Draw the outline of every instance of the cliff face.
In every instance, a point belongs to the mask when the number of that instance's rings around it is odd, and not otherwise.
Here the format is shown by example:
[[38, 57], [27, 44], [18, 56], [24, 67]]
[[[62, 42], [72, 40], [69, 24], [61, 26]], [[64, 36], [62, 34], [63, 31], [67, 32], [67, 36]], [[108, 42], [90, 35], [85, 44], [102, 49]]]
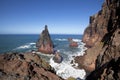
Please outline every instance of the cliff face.
[[61, 78], [56, 75], [54, 69], [46, 62], [42, 59], [37, 54], [29, 52], [29, 53], [20, 54], [18, 53], [1, 54], [0, 55], [0, 80], [62, 80]]
[[87, 50], [85, 55], [82, 57], [76, 57], [76, 62], [80, 64], [78, 65], [83, 67], [81, 68], [84, 68], [89, 71], [93, 71], [93, 70], [101, 67], [107, 63], [109, 63], [113, 58], [113, 60], [119, 57], [120, 57], [120, 0], [105, 0], [105, 2], [104, 2], [101, 10], [96, 14], [91, 17], [90, 18], [90, 24], [86, 29], [84, 33], [83, 40], [84, 43], [85, 41], [87, 48], [88, 46], [88, 50]]
[[86, 47], [90, 48], [94, 46], [97, 42], [101, 41], [101, 40], [106, 33], [107, 33], [107, 29], [108, 21], [110, 17], [110, 14], [108, 8], [105, 3], [104, 3], [102, 7], [102, 11], [101, 9], [99, 12], [92, 16], [90, 18], [89, 26], [85, 29], [82, 41], [86, 43]]
[[45, 30], [43, 30], [38, 41], [36, 45], [38, 47], [38, 51], [41, 52], [48, 54], [52, 54], [53, 52], [53, 44], [50, 36], [47, 28], [47, 25], [45, 25]]
[[[92, 72], [87, 78], [87, 80], [94, 80], [92, 79], [99, 80], [97, 79], [102, 80], [120, 80], [120, 0], [106, 0], [106, 3], [105, 3], [108, 8], [110, 16], [109, 20], [108, 21], [107, 29], [108, 33], [105, 34], [101, 41], [103, 43], [102, 52], [99, 52], [99, 54], [96, 60], [96, 66], [95, 71]], [[95, 46], [97, 46], [96, 44]]]
[[100, 52], [100, 53], [97, 59], [97, 65], [98, 63], [97, 67], [99, 67], [106, 63], [107, 62], [108, 62], [113, 59], [116, 58], [120, 57], [120, 0], [107, 0], [106, 2], [107, 8], [108, 6], [110, 16], [108, 22], [107, 29], [108, 33], [105, 34], [101, 41], [103, 44], [103, 52]]

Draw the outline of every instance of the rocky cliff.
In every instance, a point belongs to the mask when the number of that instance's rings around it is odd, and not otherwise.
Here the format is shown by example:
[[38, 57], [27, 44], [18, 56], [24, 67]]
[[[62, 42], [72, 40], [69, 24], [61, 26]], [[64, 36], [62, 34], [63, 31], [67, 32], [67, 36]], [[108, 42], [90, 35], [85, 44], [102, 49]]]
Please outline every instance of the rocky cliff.
[[54, 69], [46, 62], [42, 59], [41, 58], [41, 57], [34, 53], [29, 52], [27, 53], [21, 54], [17, 53], [1, 54], [0, 55], [0, 80], [62, 80], [61, 78], [56, 75]]
[[40, 35], [40, 37], [37, 43], [36, 44], [37, 47], [39, 52], [45, 53], [48, 54], [52, 54], [53, 52], [53, 44], [50, 36], [47, 28], [47, 25], [45, 25], [45, 31], [44, 29]]
[[[105, 0], [105, 1], [102, 6], [102, 9], [96, 14], [90, 17], [90, 24], [86, 29], [84, 33], [83, 40], [83, 42], [85, 42], [88, 49], [83, 57], [76, 57], [76, 62], [79, 63], [79, 66], [86, 69], [86, 70], [91, 71], [98, 69], [98, 71], [101, 71], [97, 68], [101, 68], [101, 66], [103, 71], [103, 66], [107, 65], [106, 66], [106, 69], [104, 68], [106, 70], [111, 70], [112, 66], [111, 67], [107, 64], [111, 64], [111, 60], [115, 60], [114, 62], [118, 63], [120, 55], [120, 0]], [[118, 71], [118, 72], [120, 76], [120, 67]], [[120, 64], [115, 65], [118, 67], [120, 66]], [[113, 71], [114, 74], [112, 75], [113, 77], [115, 73], [114, 70]], [[103, 78], [99, 78], [102, 80], [106, 79], [107, 78], [101, 79]], [[107, 76], [107, 73], [108, 71], [105, 72]], [[93, 76], [92, 78], [94, 79]], [[114, 79], [116, 80], [115, 77]], [[101, 72], [103, 72], [102, 70]], [[99, 75], [101, 75], [100, 73]], [[96, 79], [98, 79], [97, 77]]]
[[[109, 9], [109, 13], [108, 15], [110, 16], [108, 22], [107, 28], [107, 32], [104, 36], [101, 41], [103, 43], [102, 50], [103, 51], [99, 52], [99, 54], [96, 60], [95, 72], [94, 70], [87, 78], [87, 80], [94, 80], [92, 79], [99, 80], [120, 80], [120, 0], [106, 0], [106, 3], [104, 3], [107, 7], [108, 11]], [[97, 46], [96, 44], [95, 46]]]

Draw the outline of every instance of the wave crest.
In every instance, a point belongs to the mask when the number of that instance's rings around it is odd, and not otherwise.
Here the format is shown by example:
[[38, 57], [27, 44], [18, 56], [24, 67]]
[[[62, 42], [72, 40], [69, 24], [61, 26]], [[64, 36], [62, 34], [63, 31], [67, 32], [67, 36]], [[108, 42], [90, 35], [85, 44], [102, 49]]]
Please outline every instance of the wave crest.
[[23, 49], [28, 49], [33, 47], [34, 49], [35, 47], [35, 45], [36, 43], [31, 42], [33, 43], [28, 43], [20, 46], [14, 49], [14, 50]]

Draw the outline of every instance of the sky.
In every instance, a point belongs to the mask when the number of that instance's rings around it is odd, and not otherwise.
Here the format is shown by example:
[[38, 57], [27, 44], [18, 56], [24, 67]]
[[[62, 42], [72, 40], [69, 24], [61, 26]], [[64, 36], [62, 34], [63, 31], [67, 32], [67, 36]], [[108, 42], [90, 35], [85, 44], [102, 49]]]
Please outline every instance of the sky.
[[105, 0], [0, 0], [0, 34], [40, 34], [46, 24], [48, 27], [48, 29], [51, 34], [83, 34], [83, 33], [85, 29], [89, 24], [89, 17], [93, 15], [98, 12], [101, 8], [102, 4], [104, 1]]

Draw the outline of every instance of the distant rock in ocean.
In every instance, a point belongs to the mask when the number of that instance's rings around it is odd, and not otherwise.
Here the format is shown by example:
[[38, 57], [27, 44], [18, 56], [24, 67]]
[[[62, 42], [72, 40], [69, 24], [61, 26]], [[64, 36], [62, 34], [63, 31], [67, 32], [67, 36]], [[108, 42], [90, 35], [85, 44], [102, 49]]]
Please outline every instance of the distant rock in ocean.
[[70, 42], [69, 46], [72, 47], [78, 47], [78, 43], [74, 41], [73, 40], [72, 38], [68, 38], [69, 43]]
[[45, 25], [45, 31], [44, 29], [40, 35], [40, 37], [37, 43], [36, 42], [36, 47], [37, 47], [39, 52], [45, 53], [48, 54], [52, 54], [53, 53], [53, 49], [54, 45], [53, 44], [48, 30], [47, 25]]

